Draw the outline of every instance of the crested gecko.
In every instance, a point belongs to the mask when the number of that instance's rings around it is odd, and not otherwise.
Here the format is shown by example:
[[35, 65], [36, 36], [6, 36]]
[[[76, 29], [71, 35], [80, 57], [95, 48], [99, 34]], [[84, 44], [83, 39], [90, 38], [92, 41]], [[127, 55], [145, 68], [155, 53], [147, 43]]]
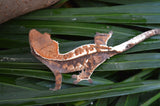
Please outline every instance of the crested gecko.
[[92, 79], [90, 78], [94, 70], [107, 59], [115, 55], [123, 52], [127, 50], [146, 39], [154, 35], [160, 34], [160, 29], [156, 29], [150, 30], [138, 35], [135, 37], [119, 45], [112, 47], [107, 46], [107, 43], [109, 39], [110, 39], [112, 35], [112, 31], [108, 33], [101, 33], [97, 32], [94, 38], [94, 44], [88, 44], [80, 46], [64, 54], [59, 53], [59, 45], [57, 41], [50, 39], [51, 35], [47, 33], [42, 34], [33, 28], [29, 33], [29, 40], [30, 44], [31, 52], [34, 56], [44, 64], [54, 73], [55, 77], [55, 88], [50, 88], [50, 90], [56, 90], [61, 89], [62, 78], [62, 74], [60, 73], [68, 73], [77, 71], [81, 71], [82, 72], [78, 75], [72, 75], [72, 78], [75, 78], [74, 84], [76, 84], [83, 80], [87, 80], [91, 83], [92, 83]]

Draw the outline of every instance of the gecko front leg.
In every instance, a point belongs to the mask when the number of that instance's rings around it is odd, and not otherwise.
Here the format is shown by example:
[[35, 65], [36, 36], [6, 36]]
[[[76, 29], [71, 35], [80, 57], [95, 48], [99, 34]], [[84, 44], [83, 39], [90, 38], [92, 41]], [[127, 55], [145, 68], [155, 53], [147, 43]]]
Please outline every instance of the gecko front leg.
[[57, 70], [52, 70], [53, 74], [54, 72], [55, 78], [55, 88], [54, 89], [52, 88], [48, 89], [51, 90], [55, 91], [61, 89], [62, 78], [62, 74]]
[[[48, 67], [53, 73], [55, 77], [55, 88], [51, 88], [48, 90], [52, 90], [55, 91], [61, 89], [62, 77], [62, 75], [60, 71], [58, 70], [61, 70], [57, 67], [60, 66], [55, 62], [49, 60], [49, 61], [45, 59], [41, 58], [38, 56], [35, 57], [38, 59]], [[32, 52], [34, 52], [33, 50]]]

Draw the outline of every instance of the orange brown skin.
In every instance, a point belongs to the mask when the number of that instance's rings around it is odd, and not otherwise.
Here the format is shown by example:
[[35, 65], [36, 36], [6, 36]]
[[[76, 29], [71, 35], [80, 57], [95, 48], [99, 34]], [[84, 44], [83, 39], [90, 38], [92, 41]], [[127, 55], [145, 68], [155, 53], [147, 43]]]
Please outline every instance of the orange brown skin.
[[[93, 82], [92, 81], [90, 77], [95, 69], [107, 59], [132, 47], [145, 39], [145, 35], [147, 38], [156, 34], [160, 34], [160, 29], [154, 30], [149, 31], [135, 37], [133, 39], [137, 39], [136, 42], [132, 39], [117, 46], [113, 47], [110, 47], [106, 46], [108, 41], [112, 34], [112, 32], [108, 33], [109, 34], [103, 33], [96, 33], [95, 38], [94, 37], [95, 44], [89, 44], [80, 46], [69, 52], [64, 54], [60, 54], [59, 52], [59, 48], [58, 44], [59, 43], [54, 40], [51, 39], [49, 34], [46, 33], [42, 34], [36, 30], [32, 29], [29, 34], [29, 40], [30, 44], [31, 52], [34, 56], [44, 64], [54, 73], [55, 77], [55, 81], [56, 81], [54, 89], [50, 88], [50, 90], [56, 90], [61, 89], [62, 77], [61, 73], [68, 73], [77, 71], [81, 71], [82, 72], [78, 75], [72, 75], [72, 78], [75, 78], [74, 84], [76, 84], [83, 80], [87, 80], [91, 83]], [[121, 50], [117, 47], [122, 47], [122, 51], [118, 51]]]

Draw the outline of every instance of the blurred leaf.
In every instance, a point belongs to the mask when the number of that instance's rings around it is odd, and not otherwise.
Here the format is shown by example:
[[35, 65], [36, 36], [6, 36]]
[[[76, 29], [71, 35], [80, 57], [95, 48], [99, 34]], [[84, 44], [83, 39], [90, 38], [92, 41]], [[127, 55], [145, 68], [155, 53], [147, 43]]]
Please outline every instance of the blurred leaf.
[[77, 5], [82, 8], [83, 7], [98, 7], [107, 6], [107, 3], [101, 2], [94, 0], [95, 1], [91, 0], [86, 0], [88, 1], [84, 0], [73, 0], [73, 2]]
[[125, 106], [138, 106], [139, 100], [139, 94], [134, 94], [132, 95], [128, 95], [125, 102]]
[[130, 5], [126, 5], [109, 7], [105, 7], [81, 8], [75, 8], [65, 9], [67, 8], [59, 9], [49, 9], [37, 11], [27, 15], [20, 18], [19, 19], [41, 20], [51, 20], [56, 21], [75, 22], [84, 22], [103, 23], [139, 23], [143, 24], [150, 23], [160, 23], [160, 2], [152, 2], [150, 3], [146, 3]]
[[125, 96], [121, 96], [117, 102], [118, 103], [114, 106], [138, 106], [139, 98], [139, 94], [133, 94], [131, 95]]
[[104, 98], [100, 99], [99, 99], [96, 104], [96, 106], [107, 106], [108, 104], [108, 99]]
[[125, 106], [125, 104], [126, 96], [121, 96], [123, 97], [120, 97], [115, 106]]
[[142, 80], [144, 79], [142, 78], [148, 74], [151, 74], [152, 71], [154, 71], [154, 69], [147, 69], [145, 70], [144, 70], [137, 74], [133, 76], [128, 78], [129, 79], [127, 79], [122, 82], [129, 82]]
[[55, 8], [56, 8], [60, 7], [69, 0], [61, 0], [52, 6]]
[[[0, 39], [0, 48], [18, 48], [28, 46], [28, 44], [27, 43], [19, 42], [18, 42], [14, 40], [2, 39]], [[18, 46], [17, 47], [17, 45], [18, 45]]]
[[142, 106], [149, 106], [150, 105], [157, 100], [160, 99], [160, 92], [154, 96], [141, 105]]
[[152, 2], [158, 2], [160, 0], [151, 0], [153, 1], [149, 0], [133, 0], [135, 1], [131, 0], [114, 0], [110, 1], [106, 0], [97, 0], [95, 1], [100, 1], [112, 3], [123, 4], [134, 4], [139, 3]]
[[152, 29], [157, 28], [159, 28], [160, 26], [159, 24], [138, 24], [133, 26], [135, 26], [135, 27], [148, 28]]
[[14, 55], [17, 54], [15, 55], [24, 54], [28, 52], [29, 53], [30, 52], [30, 48], [28, 47], [24, 47], [22, 48], [15, 48], [2, 50], [0, 52], [0, 57], [4, 56], [5, 57], [4, 55], [12, 55], [10, 54]]
[[91, 104], [92, 106], [93, 101], [91, 100], [87, 100], [89, 101], [81, 101], [74, 103], [73, 102], [74, 106], [87, 106]]

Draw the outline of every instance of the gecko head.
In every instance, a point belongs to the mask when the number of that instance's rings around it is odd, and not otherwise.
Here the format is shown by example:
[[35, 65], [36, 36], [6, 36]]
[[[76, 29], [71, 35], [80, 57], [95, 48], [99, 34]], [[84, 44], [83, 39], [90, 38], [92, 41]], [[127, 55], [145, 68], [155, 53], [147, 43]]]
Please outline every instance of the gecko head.
[[29, 41], [31, 50], [35, 52], [31, 52], [34, 53], [37, 55], [38, 55], [43, 58], [52, 59], [56, 59], [60, 57], [58, 57], [59, 55], [59, 47], [58, 42], [55, 42], [57, 41], [51, 39], [51, 35], [47, 33], [41, 34], [43, 33], [41, 33], [35, 29], [31, 29], [29, 33]]

